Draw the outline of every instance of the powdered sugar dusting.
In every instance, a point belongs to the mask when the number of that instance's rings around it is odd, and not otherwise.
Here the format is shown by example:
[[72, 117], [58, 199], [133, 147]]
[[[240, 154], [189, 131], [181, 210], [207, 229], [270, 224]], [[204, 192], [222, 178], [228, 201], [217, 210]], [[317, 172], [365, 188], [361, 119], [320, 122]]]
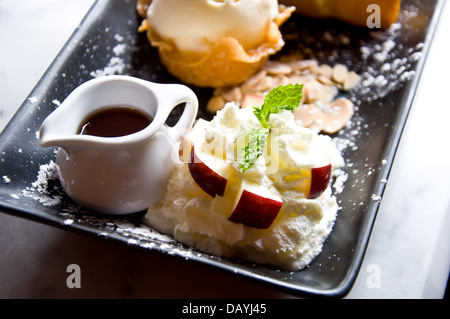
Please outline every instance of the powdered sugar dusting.
[[[19, 199], [22, 197], [32, 199], [47, 207], [53, 206], [57, 206], [61, 208], [61, 215], [65, 219], [61, 222], [65, 226], [70, 226], [75, 223], [92, 225], [96, 225], [101, 229], [106, 230], [102, 233], [108, 235], [108, 232], [115, 232], [129, 238], [128, 244], [146, 247], [149, 245], [156, 245], [153, 241], [160, 243], [175, 243], [174, 239], [169, 236], [160, 233], [145, 225], [135, 224], [124, 218], [113, 218], [106, 216], [94, 214], [91, 212], [76, 204], [66, 204], [63, 199], [64, 191], [59, 182], [59, 174], [57, 165], [52, 159], [50, 162], [39, 166], [39, 170], [35, 181], [29, 186], [22, 190], [20, 194], [12, 194], [12, 198]], [[3, 183], [8, 183], [11, 181], [8, 176], [2, 176]]]
[[123, 72], [125, 68], [124, 60], [122, 58], [116, 57], [112, 57], [107, 66], [103, 69], [99, 69], [90, 73], [91, 76], [95, 78], [105, 76], [117, 74], [119, 74]]
[[400, 44], [398, 40], [402, 35], [400, 23], [395, 23], [386, 31], [377, 31], [371, 32], [371, 39], [360, 41], [360, 52], [363, 61], [367, 66], [362, 74], [362, 78], [360, 96], [360, 102], [370, 102], [386, 96], [414, 77], [415, 73], [413, 69], [414, 63], [418, 61], [422, 56], [423, 43], [419, 43], [417, 46], [406, 49], [406, 56], [399, 56], [396, 50]]
[[51, 161], [47, 164], [40, 165], [36, 180], [31, 185], [22, 190], [22, 196], [33, 199], [45, 206], [51, 206], [59, 204], [62, 200], [62, 196], [58, 195], [52, 195], [49, 182], [52, 181], [58, 180], [58, 170], [56, 165], [54, 161]]
[[[161, 241], [162, 242], [171, 243], [175, 242], [173, 238], [169, 236], [160, 233], [149, 227], [145, 225], [141, 225], [137, 226], [133, 224], [126, 220], [120, 221], [115, 221], [115, 225], [117, 226], [116, 231], [122, 234], [127, 237], [129, 236], [133, 236], [132, 240], [133, 240], [135, 245], [139, 244], [140, 240], [149, 240], [149, 239]], [[149, 243], [143, 243], [144, 245]]]
[[125, 43], [123, 43], [124, 37], [118, 34], [115, 34], [114, 39], [119, 43], [114, 46], [112, 50], [114, 54], [111, 58], [106, 66], [102, 69], [98, 69], [94, 71], [90, 72], [90, 75], [95, 78], [105, 76], [119, 74], [123, 74], [126, 69], [127, 65], [124, 59], [119, 56], [124, 55], [129, 46]]
[[7, 175], [3, 175], [5, 176], [2, 176], [2, 180], [4, 184], [8, 184], [12, 181], [11, 180]]

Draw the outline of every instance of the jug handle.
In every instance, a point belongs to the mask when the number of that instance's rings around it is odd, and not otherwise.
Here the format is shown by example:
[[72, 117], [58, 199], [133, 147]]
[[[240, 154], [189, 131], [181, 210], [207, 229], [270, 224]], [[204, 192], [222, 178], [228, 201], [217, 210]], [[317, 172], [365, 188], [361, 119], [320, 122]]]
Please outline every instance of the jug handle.
[[181, 116], [176, 124], [172, 127], [167, 127], [170, 136], [174, 141], [179, 142], [182, 138], [192, 127], [198, 112], [198, 98], [192, 90], [186, 86], [179, 84], [166, 84], [160, 88], [165, 88], [161, 92], [158, 103], [160, 108], [159, 108], [157, 116], [161, 116], [164, 122], [165, 122], [174, 108], [180, 104], [185, 103], [185, 107]]

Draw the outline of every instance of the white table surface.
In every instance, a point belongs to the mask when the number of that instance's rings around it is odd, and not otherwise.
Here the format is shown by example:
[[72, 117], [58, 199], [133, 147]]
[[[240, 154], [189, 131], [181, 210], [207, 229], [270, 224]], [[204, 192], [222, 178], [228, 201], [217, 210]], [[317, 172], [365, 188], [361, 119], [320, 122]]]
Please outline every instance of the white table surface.
[[[450, 111], [448, 80], [450, 69], [448, 32], [450, 28], [450, 5], [447, 5], [432, 47], [382, 201], [364, 261], [356, 282], [347, 298], [443, 298], [449, 272], [450, 258], [450, 133], [449, 127]], [[231, 276], [170, 259], [115, 245], [5, 214], [0, 214], [0, 298], [290, 298], [294, 297]], [[0, 6], [0, 132], [28, 95], [74, 30], [94, 0], [57, 0], [23, 1], [1, 0]], [[80, 265], [82, 287], [69, 289], [66, 284], [69, 264]], [[373, 275], [376, 270], [380, 280], [374, 285]]]

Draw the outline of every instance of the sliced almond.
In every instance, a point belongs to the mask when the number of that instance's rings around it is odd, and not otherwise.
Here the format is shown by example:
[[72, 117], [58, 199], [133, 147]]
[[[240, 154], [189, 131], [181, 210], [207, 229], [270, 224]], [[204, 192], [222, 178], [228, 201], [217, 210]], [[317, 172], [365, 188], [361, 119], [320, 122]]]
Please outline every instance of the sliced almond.
[[287, 78], [287, 84], [304, 84], [310, 81], [315, 80], [313, 79], [315, 78], [310, 75], [294, 75]]
[[221, 96], [219, 95], [215, 95], [217, 96], [213, 96], [208, 102], [207, 107], [207, 111], [213, 114], [220, 110], [224, 107], [226, 103], [225, 99]]
[[289, 84], [303, 84], [303, 92], [304, 96], [299, 109], [295, 114], [297, 122], [318, 132], [330, 133], [332, 134], [343, 128], [351, 118], [353, 114], [353, 104], [350, 100], [343, 98], [334, 100], [340, 90], [348, 91], [355, 88], [361, 80], [359, 75], [342, 64], [337, 64], [333, 67], [326, 64], [319, 65], [318, 60], [303, 60], [302, 56], [294, 55], [281, 57], [279, 61], [268, 61], [263, 69], [255, 74], [240, 86], [216, 89], [207, 106], [207, 111], [214, 113], [223, 108], [226, 102], [246, 103], [242, 101], [245, 96], [263, 96], [276, 87]]
[[287, 63], [291, 68], [294, 71], [309, 71], [309, 73], [313, 73], [310, 71], [316, 70], [318, 66], [318, 62], [315, 60], [295, 60]]
[[324, 118], [324, 124], [322, 130], [327, 133], [333, 134], [345, 127], [350, 120], [354, 113], [353, 104], [351, 101], [345, 98], [339, 98], [331, 103], [328, 107], [323, 110]]
[[312, 103], [320, 99], [320, 91], [322, 86], [318, 81], [313, 79], [305, 83], [304, 82], [303, 91], [305, 103]]
[[321, 64], [318, 70], [318, 75], [320, 76], [328, 79], [331, 80], [333, 75], [333, 69], [331, 66], [324, 64], [322, 66]]
[[245, 94], [249, 91], [251, 91], [253, 87], [255, 87], [258, 83], [260, 81], [267, 75], [267, 71], [265, 70], [261, 70], [255, 74], [241, 85], [240, 87], [243, 93]]
[[292, 72], [292, 68], [289, 65], [289, 64], [276, 61], [269, 61], [265, 64], [264, 69], [265, 70], [266, 70], [268, 74], [275, 75], [280, 74], [284, 74], [286, 75], [291, 73]]
[[334, 83], [331, 79], [327, 77], [322, 75], [318, 75], [317, 78], [317, 80], [321, 83], [325, 85], [334, 85]]
[[344, 90], [348, 91], [353, 89], [359, 84], [361, 79], [359, 75], [353, 71], [348, 72], [348, 73], [344, 82], [343, 85]]
[[273, 88], [273, 84], [274, 82], [273, 77], [267, 76], [260, 80], [254, 88], [256, 91], [260, 92], [264, 92], [269, 91]]
[[348, 74], [348, 70], [346, 66], [341, 64], [337, 64], [333, 67], [333, 71], [332, 78], [335, 82], [340, 83], [344, 83], [344, 82], [346, 79]]
[[239, 87], [230, 87], [232, 88], [221, 89], [222, 91], [220, 94], [224, 99], [227, 102], [233, 102], [231, 101], [237, 102], [241, 101], [243, 97], [241, 90]]
[[328, 85], [322, 85], [318, 94], [318, 98], [316, 102], [316, 103], [319, 102], [323, 105], [327, 105], [331, 103], [336, 97], [338, 93], [338, 89], [334, 86]]
[[297, 110], [293, 112], [296, 123], [301, 126], [310, 128], [314, 128], [314, 130], [320, 131], [322, 127], [323, 121], [323, 114], [322, 110], [313, 104], [302, 104]]
[[283, 86], [289, 84], [289, 78], [287, 76], [280, 74], [279, 74], [274, 77], [273, 78], [273, 88], [283, 85]]

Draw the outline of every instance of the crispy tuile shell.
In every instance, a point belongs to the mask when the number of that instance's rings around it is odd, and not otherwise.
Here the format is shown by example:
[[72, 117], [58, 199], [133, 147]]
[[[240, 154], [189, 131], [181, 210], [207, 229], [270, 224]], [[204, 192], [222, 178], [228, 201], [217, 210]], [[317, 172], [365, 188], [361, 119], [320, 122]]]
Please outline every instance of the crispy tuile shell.
[[279, 51], [285, 45], [279, 28], [291, 15], [295, 8], [279, 5], [279, 15], [271, 22], [267, 31], [266, 42], [260, 45], [256, 50], [246, 51], [238, 41], [232, 37], [226, 37], [212, 47], [211, 51], [206, 54], [199, 54], [179, 51], [173, 43], [167, 42], [161, 39], [158, 34], [145, 23], [142, 24], [140, 31], [147, 31], [147, 36], [152, 46], [157, 47], [162, 62], [166, 67], [170, 73], [184, 82], [202, 87], [211, 87], [215, 88], [240, 84], [249, 78], [263, 67], [269, 57]]
[[148, 8], [150, 5], [152, 1], [153, 0], [137, 0], [136, 9], [137, 12], [139, 16], [145, 19], [146, 19], [147, 15]]

